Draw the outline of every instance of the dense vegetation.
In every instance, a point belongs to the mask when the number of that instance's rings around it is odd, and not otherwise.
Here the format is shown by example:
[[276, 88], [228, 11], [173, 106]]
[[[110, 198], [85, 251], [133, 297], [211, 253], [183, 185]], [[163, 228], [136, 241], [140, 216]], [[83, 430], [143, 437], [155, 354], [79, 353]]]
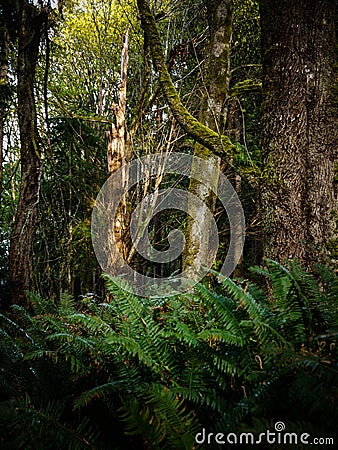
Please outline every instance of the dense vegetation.
[[[117, 287], [113, 279], [106, 279], [111, 301], [104, 303], [93, 297], [84, 297], [79, 303], [65, 293], [57, 303], [32, 295], [33, 312], [29, 313], [21, 307], [14, 306], [10, 315], [1, 315], [1, 357], [2, 363], [0, 416], [2, 448], [48, 449], [65, 448], [151, 448], [194, 449], [195, 434], [205, 428], [211, 432], [266, 431], [273, 421], [284, 420], [289, 432], [305, 431], [314, 436], [335, 436], [337, 419], [334, 407], [338, 378], [335, 362], [338, 318], [335, 304], [338, 293], [337, 279], [330, 271], [320, 268], [321, 288], [314, 278], [292, 263], [288, 271], [276, 262], [266, 261], [266, 268], [254, 267], [250, 278], [261, 282], [223, 279], [213, 291], [199, 283], [190, 294], [149, 300], [136, 297]], [[260, 288], [262, 279], [267, 280], [269, 288]]]
[[[229, 442], [219, 446], [213, 438], [219, 433], [264, 433], [283, 421], [287, 432], [337, 440], [337, 327], [338, 323], [337, 166], [338, 145], [337, 98], [337, 0], [0, 0], [0, 449], [156, 449], [233, 448]], [[146, 163], [141, 171], [147, 175], [120, 200], [113, 222], [102, 227], [104, 249], [113, 241], [132, 269], [153, 281], [153, 298], [133, 294], [133, 284], [115, 276], [113, 256], [104, 268], [94, 253], [91, 225], [97, 196], [108, 177], [138, 158], [160, 154], [166, 159], [177, 153], [207, 162], [208, 169], [199, 174], [194, 163], [185, 174], [159, 171], [150, 177]], [[219, 246], [205, 277], [186, 292], [159, 296], [158, 281], [204, 264], [211, 252], [211, 219], [191, 201], [184, 210], [176, 203], [138, 224], [153, 246], [149, 254], [138, 252], [130, 228], [132, 214], [140, 204], [148, 215], [150, 199], [161, 203], [160, 190], [171, 193], [173, 188], [187, 191], [206, 205], [217, 226]], [[230, 182], [245, 214], [245, 244], [242, 252], [241, 215], [231, 217], [217, 195], [221, 171]], [[185, 249], [177, 258], [162, 263], [150, 256], [171, 250], [170, 232], [179, 229], [185, 236]], [[236, 234], [240, 257], [229, 278], [220, 275], [232, 238]], [[213, 434], [212, 442], [199, 443], [195, 436], [203, 430]], [[264, 443], [246, 448], [282, 448], [280, 443]]]

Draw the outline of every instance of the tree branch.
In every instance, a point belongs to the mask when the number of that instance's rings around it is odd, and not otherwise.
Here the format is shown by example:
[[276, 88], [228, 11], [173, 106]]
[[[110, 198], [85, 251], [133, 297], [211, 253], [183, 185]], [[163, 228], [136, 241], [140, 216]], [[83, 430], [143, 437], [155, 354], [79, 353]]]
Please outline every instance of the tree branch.
[[[252, 163], [250, 166], [243, 164], [235, 157], [238, 152], [228, 136], [221, 135], [209, 128], [192, 116], [182, 103], [170, 76], [164, 55], [159, 31], [155, 20], [148, 5], [147, 0], [137, 0], [143, 30], [148, 44], [155, 69], [158, 71], [159, 83], [173, 115], [185, 132], [200, 144], [221, 158], [228, 157], [227, 163], [253, 186], [259, 187], [263, 176], [261, 169]], [[258, 90], [258, 85], [254, 87]]]
[[248, 93], [262, 92], [262, 84], [263, 83], [252, 80], [245, 80], [235, 84], [230, 90], [230, 95], [231, 97], [235, 97]]
[[178, 94], [168, 71], [162, 48], [160, 36], [157, 25], [146, 0], [137, 0], [139, 10], [143, 29], [150, 48], [151, 54], [155, 68], [158, 72], [160, 85], [173, 115], [185, 131], [193, 138], [202, 145], [207, 148], [220, 157], [229, 156], [233, 155], [234, 146], [227, 136], [222, 136], [212, 130], [208, 127], [204, 125], [191, 115], [181, 102]]

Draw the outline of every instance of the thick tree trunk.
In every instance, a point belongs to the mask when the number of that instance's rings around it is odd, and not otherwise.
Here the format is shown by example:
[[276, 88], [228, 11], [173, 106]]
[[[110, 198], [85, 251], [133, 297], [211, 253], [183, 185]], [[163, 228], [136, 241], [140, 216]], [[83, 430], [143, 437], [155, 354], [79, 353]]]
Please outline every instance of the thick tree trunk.
[[10, 93], [8, 85], [8, 62], [9, 40], [8, 25], [7, 23], [8, 19], [4, 11], [1, 17], [0, 28], [0, 97], [0, 198], [2, 193], [3, 185], [3, 151], [4, 133], [4, 129], [5, 121], [7, 113], [8, 101]]
[[27, 292], [33, 288], [33, 246], [36, 227], [36, 215], [39, 192], [41, 169], [40, 147], [38, 137], [36, 110], [34, 91], [34, 83], [37, 59], [44, 21], [48, 19], [48, 10], [40, 11], [26, 2], [27, 1], [17, 2], [17, 10], [19, 21], [17, 72], [17, 87], [18, 109], [21, 149], [21, 176], [19, 200], [10, 243], [10, 267], [11, 299], [13, 303], [29, 306]]
[[[227, 102], [229, 93], [230, 71], [230, 45], [232, 33], [233, 4], [232, 0], [214, 0], [206, 2], [209, 24], [210, 43], [205, 56], [205, 66], [203, 74], [204, 93], [199, 121], [220, 135], [224, 135], [227, 118]], [[186, 244], [182, 264], [184, 270], [194, 270], [194, 266], [198, 270], [208, 259], [208, 254], [210, 247], [209, 238], [211, 226], [209, 219], [202, 211], [191, 211], [193, 204], [188, 207], [192, 217], [198, 217], [199, 221], [189, 219], [186, 235]], [[218, 172], [220, 168], [220, 158], [215, 156], [209, 149], [197, 142], [194, 151], [194, 156], [207, 160], [210, 164], [210, 176], [217, 191], [218, 177]], [[215, 195], [199, 182], [193, 176], [194, 168], [192, 166], [192, 176], [190, 182], [190, 192], [199, 197], [213, 212], [215, 205]], [[198, 254], [199, 260], [195, 261]]]
[[334, 97], [336, 52], [335, 45], [335, 0], [286, 0], [282, 2], [278, 0], [261, 0], [262, 43], [264, 80], [263, 85], [264, 96], [262, 115], [262, 146], [266, 156], [266, 172], [270, 182], [268, 188], [264, 189], [263, 200], [265, 256], [281, 261], [285, 259], [297, 258], [307, 266], [312, 267], [314, 263], [323, 262], [327, 256], [327, 245], [333, 234], [333, 224], [331, 213], [335, 206], [333, 183], [334, 177], [334, 163], [337, 156], [337, 118]]

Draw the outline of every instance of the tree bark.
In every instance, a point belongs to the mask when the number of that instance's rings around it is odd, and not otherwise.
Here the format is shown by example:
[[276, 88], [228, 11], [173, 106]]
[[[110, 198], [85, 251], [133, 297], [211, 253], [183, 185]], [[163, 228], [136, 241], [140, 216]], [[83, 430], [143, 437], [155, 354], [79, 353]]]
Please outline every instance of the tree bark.
[[9, 45], [10, 41], [8, 29], [8, 22], [9, 18], [7, 16], [6, 11], [3, 11], [0, 20], [0, 40], [1, 38], [0, 47], [0, 198], [2, 193], [3, 185], [3, 153], [4, 131], [5, 120], [7, 115], [8, 101], [10, 96], [10, 92], [8, 84], [8, 57]]
[[[123, 170], [129, 158], [129, 145], [127, 136], [126, 121], [127, 87], [128, 51], [128, 29], [123, 37], [121, 57], [121, 79], [119, 93], [119, 105], [113, 104], [116, 124], [112, 124], [111, 129], [107, 134], [108, 141], [107, 152], [108, 174], [110, 176], [119, 169]], [[117, 247], [125, 261], [131, 248], [130, 247], [129, 217], [126, 197], [122, 198], [114, 219], [108, 231], [108, 238], [112, 246], [114, 240]], [[115, 273], [115, 265], [119, 263], [114, 259], [114, 252], [109, 252], [111, 260], [109, 261], [110, 273]], [[127, 183], [128, 172], [123, 173], [124, 182]], [[114, 195], [114, 193], [109, 193], [109, 195]]]
[[17, 87], [18, 109], [21, 149], [21, 179], [18, 205], [11, 237], [9, 263], [11, 294], [11, 302], [27, 307], [29, 303], [27, 292], [33, 289], [33, 246], [36, 228], [36, 221], [37, 205], [39, 198], [39, 193], [41, 170], [41, 161], [34, 91], [34, 82], [39, 49], [44, 22], [48, 19], [48, 9], [39, 10], [26, 1], [16, 2], [19, 24], [17, 70]]
[[335, 14], [335, 0], [286, 0], [282, 2], [278, 0], [261, 0], [262, 49], [263, 53], [263, 89], [264, 95], [262, 111], [262, 145], [266, 160], [265, 170], [268, 178], [273, 181], [264, 190], [262, 198], [264, 223], [265, 256], [281, 261], [288, 259], [297, 258], [306, 266], [310, 268], [316, 263], [325, 261], [328, 255], [328, 244], [333, 235], [334, 225], [331, 214], [337, 205], [334, 195], [334, 164], [337, 157], [337, 103], [334, 98], [334, 90], [336, 81]]
[[[209, 25], [210, 45], [206, 48], [205, 65], [203, 73], [204, 92], [199, 120], [210, 129], [214, 131], [220, 136], [225, 133], [227, 119], [230, 76], [230, 48], [232, 32], [233, 6], [232, 0], [214, 0], [206, 2]], [[191, 211], [193, 204], [188, 207], [192, 217], [199, 217], [199, 221], [188, 219], [188, 225], [186, 235], [186, 244], [182, 264], [184, 270], [198, 270], [208, 260], [210, 227], [209, 218], [201, 211]], [[194, 149], [194, 156], [207, 160], [210, 164], [210, 176], [216, 189], [218, 182], [218, 172], [220, 168], [220, 158], [215, 156], [209, 149], [197, 142]], [[215, 207], [215, 195], [201, 183], [194, 176], [194, 166], [193, 164], [190, 182], [190, 192], [199, 197], [212, 212]]]

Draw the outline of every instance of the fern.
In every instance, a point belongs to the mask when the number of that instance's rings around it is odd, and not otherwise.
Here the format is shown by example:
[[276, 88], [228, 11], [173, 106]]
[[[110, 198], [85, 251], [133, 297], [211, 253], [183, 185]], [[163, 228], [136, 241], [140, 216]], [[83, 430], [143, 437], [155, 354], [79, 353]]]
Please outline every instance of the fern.
[[193, 414], [187, 411], [183, 402], [178, 400], [175, 394], [164, 386], [157, 384], [152, 384], [141, 390], [142, 402], [140, 403], [135, 399], [121, 409], [125, 411], [122, 415], [123, 420], [126, 424], [128, 433], [133, 434], [143, 434], [150, 438], [151, 448], [186, 449], [192, 449], [194, 442], [194, 435], [198, 430], [198, 425], [194, 420]]
[[2, 434], [6, 436], [6, 448], [40, 449], [43, 450], [47, 449], [64, 448], [75, 450], [94, 449], [97, 441], [97, 433], [88, 427], [88, 420], [85, 419], [74, 429], [60, 420], [64, 407], [60, 402], [49, 403], [42, 408], [35, 407], [28, 396], [22, 399], [20, 398], [6, 402], [0, 403], [0, 425], [2, 430]]
[[5, 431], [0, 440], [0, 448], [63, 448], [111, 448], [111, 439], [117, 439], [116, 448], [133, 448], [138, 441], [146, 448], [193, 449], [195, 435], [203, 426], [211, 432], [266, 430], [270, 421], [284, 419], [289, 427], [306, 426], [307, 430], [322, 430], [323, 435], [331, 435], [337, 420], [334, 410], [338, 377], [336, 363], [337, 327], [337, 278], [325, 268], [318, 268], [319, 282], [293, 261], [287, 268], [267, 259], [265, 267], [253, 268], [253, 279], [258, 274], [266, 278], [267, 285], [257, 285], [251, 281], [224, 279], [212, 290], [200, 284], [196, 285], [193, 293], [161, 299], [141, 298], [127, 292], [114, 279], [106, 277], [109, 299], [102, 303], [92, 298], [84, 298], [79, 302], [64, 293], [58, 303], [32, 295], [33, 313], [14, 305], [11, 314], [0, 314], [0, 426]]

